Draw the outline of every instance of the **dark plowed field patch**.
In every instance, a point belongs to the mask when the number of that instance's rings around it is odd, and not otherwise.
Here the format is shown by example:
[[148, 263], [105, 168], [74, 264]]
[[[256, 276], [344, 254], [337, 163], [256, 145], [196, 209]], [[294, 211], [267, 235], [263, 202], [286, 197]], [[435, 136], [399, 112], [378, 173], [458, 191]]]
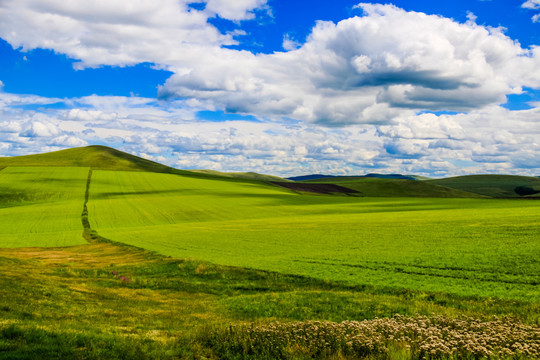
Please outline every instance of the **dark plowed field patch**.
[[302, 183], [276, 182], [272, 182], [273, 184], [292, 190], [297, 191], [317, 193], [324, 194], [341, 193], [346, 194], [361, 194], [356, 190], [333, 184]]

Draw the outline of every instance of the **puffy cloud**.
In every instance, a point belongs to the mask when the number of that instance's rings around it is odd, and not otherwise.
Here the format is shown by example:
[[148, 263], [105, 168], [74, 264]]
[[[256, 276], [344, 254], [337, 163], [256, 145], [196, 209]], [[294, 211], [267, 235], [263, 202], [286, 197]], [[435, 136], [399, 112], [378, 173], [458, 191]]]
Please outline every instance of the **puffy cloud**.
[[[95, 1], [91, 2], [50, 0], [7, 0], [0, 3], [0, 35], [14, 46], [29, 50], [35, 48], [48, 48], [80, 60], [79, 66], [126, 65], [148, 62], [175, 72], [159, 91], [160, 98], [169, 101], [173, 99], [192, 99], [207, 108], [274, 119], [285, 117], [331, 126], [388, 123], [399, 115], [412, 115], [420, 110], [443, 110], [466, 111], [507, 101], [504, 95], [521, 92], [522, 87], [540, 88], [540, 47], [524, 49], [498, 29], [476, 25], [471, 15], [465, 24], [439, 16], [407, 11], [391, 5], [369, 4], [356, 5], [364, 14], [335, 23], [321, 21], [316, 24], [306, 42], [298, 48], [291, 39], [284, 37], [284, 46], [291, 51], [260, 55], [222, 47], [235, 42], [233, 34], [222, 34], [207, 20], [214, 15], [238, 21], [253, 18], [254, 11], [266, 7], [266, 0], [240, 0], [233, 3], [221, 0], [205, 0], [203, 10], [192, 9], [188, 0]], [[526, 2], [530, 8], [537, 2]]]
[[295, 50], [302, 46], [301, 45], [298, 41], [297, 41], [292, 38], [289, 34], [285, 34], [284, 38], [283, 36], [283, 41], [282, 46], [284, 50], [289, 51]]
[[[524, 8], [534, 10], [540, 10], [540, 0], [528, 0], [522, 4], [522, 8]], [[531, 20], [535, 23], [540, 21], [540, 13], [532, 16]]]
[[397, 118], [395, 122], [391, 125], [381, 126], [378, 127], [378, 134], [383, 137], [409, 139], [463, 139], [465, 135], [463, 128], [455, 118], [450, 116], [439, 116], [429, 113], [417, 115]]
[[73, 136], [66, 135], [62, 135], [52, 139], [52, 140], [49, 144], [49, 145], [62, 147], [62, 148], [69, 147], [79, 147], [88, 145], [88, 142], [77, 137]]
[[[540, 144], [536, 136], [540, 131], [540, 108], [517, 111], [511, 111], [498, 106], [491, 106], [465, 113], [401, 115], [392, 123], [375, 125], [361, 124], [340, 128], [326, 128], [303, 122], [273, 122], [234, 120], [213, 122], [197, 119], [187, 104], [178, 102], [159, 104], [153, 99], [144, 98], [92, 96], [65, 100], [67, 109], [47, 108], [32, 111], [20, 110], [18, 104], [0, 109], [0, 155], [18, 155], [48, 151], [89, 144], [106, 144], [134, 154], [182, 168], [205, 168], [226, 171], [253, 171], [288, 176], [310, 173], [359, 174], [370, 172], [397, 173], [411, 173], [429, 176], [443, 176], [476, 173], [508, 173], [536, 175]], [[26, 96], [10, 95], [12, 104], [30, 101]], [[46, 99], [36, 98], [41, 103], [47, 103]]]
[[[165, 0], [157, 2], [150, 0], [83, 1], [39, 0], [7, 0], [0, 3], [0, 36], [13, 46], [28, 50], [39, 48], [50, 49], [80, 60], [79, 67], [93, 67], [103, 65], [132, 65], [143, 62], [147, 62], [165, 65], [176, 64], [185, 62], [193, 64], [197, 58], [202, 56], [206, 48], [236, 43], [231, 35], [224, 35], [207, 22], [209, 14], [189, 8], [187, 0]], [[223, 1], [211, 0], [208, 5], [219, 14], [236, 18], [249, 17], [249, 11], [262, 4], [262, 1], [240, 1], [232, 8], [230, 13], [223, 13]]]
[[[472, 13], [465, 24], [438, 16], [406, 11], [391, 5], [358, 4], [364, 15], [337, 22], [318, 22], [303, 45], [285, 36], [283, 46], [288, 51], [269, 54], [256, 54], [224, 48], [235, 41], [233, 34], [222, 34], [207, 20], [214, 16], [236, 21], [248, 20], [267, 5], [264, 0], [238, 0], [232, 5], [222, 0], [206, 0], [203, 6], [188, 6], [193, 1], [169, 0], [154, 2], [149, 0], [117, 1], [4, 0], [0, 2], [0, 37], [25, 50], [47, 48], [80, 60], [79, 66], [128, 65], [145, 62], [173, 71], [174, 75], [159, 89], [159, 99], [112, 96], [90, 96], [73, 99], [56, 99], [0, 93], [0, 155], [17, 155], [95, 143], [110, 145], [135, 154], [185, 168], [207, 168], [230, 171], [254, 171], [284, 175], [321, 172], [339, 174], [374, 172], [395, 172], [437, 176], [490, 172], [505, 172], [535, 175], [539, 157], [540, 109], [510, 111], [496, 105], [506, 102], [506, 94], [520, 94], [523, 87], [540, 88], [540, 47], [525, 49], [504, 34], [503, 30], [476, 25]], [[236, 121], [209, 122], [198, 119], [196, 112], [209, 109], [258, 116], [260, 122]], [[537, 1], [527, 1], [523, 7], [535, 8]], [[460, 113], [441, 115], [438, 110], [453, 110]], [[66, 110], [48, 106], [63, 102]]]
[[66, 114], [66, 115], [66, 119], [73, 120], [85, 121], [106, 120], [113, 120], [117, 118], [117, 113], [104, 113], [103, 111], [97, 110], [72, 109]]
[[159, 91], [161, 98], [190, 97], [209, 100], [216, 108], [239, 113], [249, 113], [272, 118], [284, 116], [331, 126], [359, 123], [385, 123], [404, 113], [411, 115], [420, 110], [442, 110], [465, 111], [506, 102], [506, 94], [521, 93], [523, 86], [540, 88], [540, 48], [525, 49], [504, 34], [502, 30], [478, 25], [471, 20], [463, 24], [439, 16], [405, 11], [391, 5], [359, 4], [365, 16], [347, 19], [335, 24], [331, 22], [318, 22], [305, 44], [298, 49], [283, 53], [256, 55], [244, 52], [225, 52], [220, 59], [209, 57], [187, 72], [174, 74]]
[[524, 8], [533, 9], [540, 9], [540, 0], [528, 0], [522, 4], [523, 9]]
[[58, 135], [60, 131], [57, 126], [52, 123], [48, 122], [38, 121], [28, 121], [23, 127], [21, 134], [21, 136], [26, 137], [50, 137]]
[[237, 0], [233, 1], [227, 0], [207, 0], [207, 2], [205, 10], [216, 14], [225, 19], [233, 20], [235, 21], [253, 19], [255, 15], [252, 10], [263, 8], [267, 1], [265, 0]]

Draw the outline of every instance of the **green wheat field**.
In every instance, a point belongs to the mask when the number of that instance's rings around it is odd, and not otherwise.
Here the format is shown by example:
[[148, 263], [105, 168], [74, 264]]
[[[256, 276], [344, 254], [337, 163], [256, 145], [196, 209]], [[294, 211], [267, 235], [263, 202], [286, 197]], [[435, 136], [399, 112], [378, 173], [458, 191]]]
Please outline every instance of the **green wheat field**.
[[228, 174], [177, 170], [98, 145], [44, 154], [0, 159], [0, 359], [412, 359], [536, 359], [540, 354], [540, 178], [496, 175], [472, 176], [445, 179], [327, 178], [294, 183], [275, 177], [249, 173]]

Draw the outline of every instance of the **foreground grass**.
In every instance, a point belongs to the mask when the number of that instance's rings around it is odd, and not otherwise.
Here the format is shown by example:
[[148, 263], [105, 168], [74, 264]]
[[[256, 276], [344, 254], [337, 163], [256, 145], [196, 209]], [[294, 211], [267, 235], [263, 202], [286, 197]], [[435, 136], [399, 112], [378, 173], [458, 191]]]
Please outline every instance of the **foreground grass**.
[[[367, 286], [359, 287], [305, 277], [286, 275], [265, 271], [222, 266], [194, 260], [181, 260], [169, 258], [126, 246], [103, 243], [55, 249], [47, 248], [0, 249], [0, 359], [104, 359], [247, 358], [249, 354], [235, 351], [234, 344], [240, 333], [229, 333], [229, 325], [240, 326], [246, 322], [261, 326], [279, 321], [283, 322], [316, 320], [340, 322], [346, 320], [359, 321], [392, 316], [397, 313], [405, 316], [438, 314], [450, 319], [465, 315], [477, 318], [506, 315], [515, 318], [517, 323], [538, 324], [539, 304], [535, 303], [476, 297], [462, 297], [445, 294]], [[291, 353], [283, 358], [327, 357], [332, 354], [312, 352], [307, 348]], [[379, 356], [376, 351], [365, 356]], [[410, 359], [419, 354], [411, 353]]]

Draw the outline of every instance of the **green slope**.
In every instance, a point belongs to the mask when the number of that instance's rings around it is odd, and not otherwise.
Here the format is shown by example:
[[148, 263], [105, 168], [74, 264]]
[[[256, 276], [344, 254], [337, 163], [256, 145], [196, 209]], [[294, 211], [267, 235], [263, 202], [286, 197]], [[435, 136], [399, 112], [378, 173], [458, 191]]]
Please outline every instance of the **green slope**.
[[13, 157], [6, 157], [0, 158], [0, 167], [13, 166], [56, 166], [79, 167], [89, 167], [93, 169], [98, 169], [161, 172], [170, 172], [171, 168], [167, 166], [104, 146], [94, 145], [90, 146], [63, 150], [48, 153]]
[[469, 175], [449, 178], [425, 181], [426, 183], [443, 186], [491, 197], [502, 198], [515, 198], [540, 197], [540, 178], [533, 177], [506, 175]]
[[339, 178], [329, 178], [305, 181], [311, 183], [328, 183], [337, 184], [360, 192], [362, 196], [371, 197], [428, 197], [451, 198], [477, 198], [482, 196], [474, 193], [430, 183], [423, 181], [396, 179], [369, 178], [365, 177], [341, 177]]
[[200, 170], [189, 170], [190, 172], [207, 175], [211, 175], [219, 177], [232, 178], [251, 180], [268, 181], [291, 182], [291, 180], [286, 179], [276, 176], [263, 174], [252, 172], [223, 172], [212, 170], [207, 170], [204, 169]]
[[75, 148], [40, 154], [11, 157], [0, 157], [0, 170], [9, 166], [44, 166], [67, 167], [87, 167], [95, 170], [140, 171], [162, 173], [169, 173], [203, 179], [218, 179], [244, 182], [247, 181], [289, 181], [278, 177], [250, 172], [226, 173], [209, 170], [180, 170], [108, 147], [97, 145], [94, 145], [85, 147]]
[[41, 168], [31, 167], [8, 167], [0, 172], [0, 247], [59, 246], [77, 245], [86, 243], [82, 237], [81, 214], [89, 168], [77, 167], [50, 167]]

